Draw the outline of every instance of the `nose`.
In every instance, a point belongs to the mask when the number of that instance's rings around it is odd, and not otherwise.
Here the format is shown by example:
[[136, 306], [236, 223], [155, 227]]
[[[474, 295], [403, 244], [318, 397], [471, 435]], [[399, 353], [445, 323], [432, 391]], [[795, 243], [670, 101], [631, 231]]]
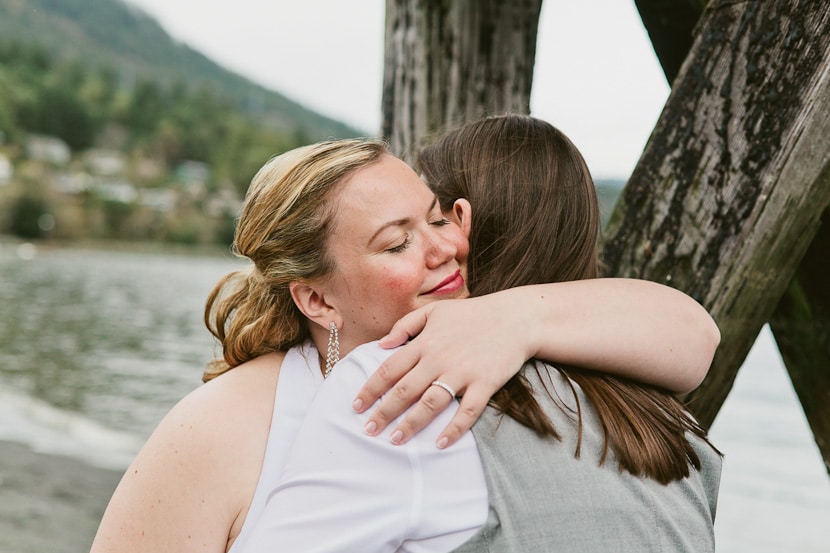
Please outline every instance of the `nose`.
[[457, 252], [457, 248], [456, 244], [441, 232], [436, 230], [430, 229], [425, 241], [425, 253], [427, 266], [431, 268], [436, 268], [451, 260], [455, 259]]

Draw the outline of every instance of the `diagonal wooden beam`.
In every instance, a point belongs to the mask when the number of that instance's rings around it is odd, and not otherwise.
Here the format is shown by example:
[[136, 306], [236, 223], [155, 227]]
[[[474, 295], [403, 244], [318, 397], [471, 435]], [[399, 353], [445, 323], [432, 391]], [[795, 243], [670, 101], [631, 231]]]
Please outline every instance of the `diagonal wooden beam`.
[[[825, 210], [819, 230], [804, 255], [792, 280], [787, 287], [769, 322], [780, 351], [827, 469], [830, 474], [830, 289], [826, 286], [830, 281], [830, 212]], [[635, 0], [640, 15], [668, 81], [672, 82], [692, 45], [691, 31], [697, 24], [706, 0]]]
[[607, 227], [603, 255], [610, 274], [639, 277], [671, 284], [697, 298], [714, 315], [724, 337], [709, 374], [689, 405], [704, 425], [710, 425], [730, 390], [736, 374], [762, 326], [769, 320], [815, 233], [822, 213], [830, 201], [830, 188], [823, 181], [830, 149], [830, 11], [808, 0], [780, 0], [775, 2], [718, 0], [710, 3], [701, 21], [694, 44], [675, 81], [670, 98]]
[[[820, 229], [813, 239], [793, 278], [770, 320], [770, 325], [792, 382], [827, 469], [830, 474], [830, 207], [823, 213]], [[830, 180], [830, 175], [825, 175], [825, 180]]]

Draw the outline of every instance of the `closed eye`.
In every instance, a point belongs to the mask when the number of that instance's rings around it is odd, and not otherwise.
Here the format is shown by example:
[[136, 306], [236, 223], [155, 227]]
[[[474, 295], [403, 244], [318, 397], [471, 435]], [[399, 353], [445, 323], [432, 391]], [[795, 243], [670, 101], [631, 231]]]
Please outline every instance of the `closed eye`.
[[402, 243], [386, 250], [384, 250], [390, 253], [400, 253], [404, 251], [411, 243], [411, 239], [408, 234]]
[[432, 225], [441, 227], [450, 224], [450, 220], [449, 220], [445, 218], [440, 218], [442, 219], [432, 222], [431, 225]]

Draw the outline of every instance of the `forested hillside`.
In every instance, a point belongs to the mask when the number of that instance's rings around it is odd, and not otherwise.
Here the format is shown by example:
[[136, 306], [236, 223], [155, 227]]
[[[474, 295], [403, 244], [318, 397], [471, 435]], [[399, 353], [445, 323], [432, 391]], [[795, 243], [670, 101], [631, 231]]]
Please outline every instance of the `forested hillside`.
[[105, 66], [91, 68], [75, 60], [67, 61], [52, 54], [38, 45], [0, 41], [0, 127], [8, 144], [24, 146], [30, 134], [54, 136], [65, 142], [74, 154], [93, 148], [109, 148], [156, 161], [170, 171], [186, 159], [210, 164], [216, 177], [230, 179], [240, 191], [253, 173], [270, 155], [316, 138], [299, 128], [262, 124], [225, 97], [209, 88], [186, 86], [182, 80], [167, 84], [145, 78], [125, 84], [117, 68]]
[[[201, 54], [172, 40], [152, 18], [118, 0], [0, 0], [0, 233], [10, 233], [26, 239], [73, 240], [93, 238], [191, 243], [230, 243], [234, 218], [251, 177], [269, 157], [298, 145], [331, 137], [344, 137], [368, 134], [311, 112], [284, 97], [225, 70]], [[608, 216], [623, 182], [597, 183], [603, 215]]]
[[[68, 60], [81, 60], [86, 67], [108, 67], [116, 70], [125, 84], [147, 79], [168, 85], [185, 82], [190, 87], [209, 90], [230, 100], [232, 104], [269, 123], [316, 140], [329, 136], [364, 134], [374, 129], [356, 129], [308, 110], [275, 91], [268, 90], [221, 67], [200, 53], [173, 40], [156, 21], [138, 9], [119, 0], [0, 0], [0, 41], [38, 44], [47, 51]], [[198, 2], [194, 2], [193, 9], [198, 9]]]
[[0, 0], [0, 233], [9, 232], [27, 238], [73, 239], [100, 238], [173, 241], [190, 243], [229, 242], [236, 208], [254, 172], [271, 156], [304, 143], [331, 137], [359, 136], [366, 133], [314, 113], [279, 95], [221, 68], [201, 54], [174, 42], [152, 18], [118, 0]]

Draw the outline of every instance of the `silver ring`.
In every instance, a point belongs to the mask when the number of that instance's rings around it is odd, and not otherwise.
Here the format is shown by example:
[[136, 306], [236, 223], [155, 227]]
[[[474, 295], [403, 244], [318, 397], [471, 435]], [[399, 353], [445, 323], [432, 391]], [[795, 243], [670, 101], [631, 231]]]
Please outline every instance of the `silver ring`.
[[445, 383], [438, 380], [434, 380], [431, 384], [432, 385], [438, 386], [442, 388], [450, 394], [453, 399], [456, 398], [456, 393], [454, 389], [452, 387]]

